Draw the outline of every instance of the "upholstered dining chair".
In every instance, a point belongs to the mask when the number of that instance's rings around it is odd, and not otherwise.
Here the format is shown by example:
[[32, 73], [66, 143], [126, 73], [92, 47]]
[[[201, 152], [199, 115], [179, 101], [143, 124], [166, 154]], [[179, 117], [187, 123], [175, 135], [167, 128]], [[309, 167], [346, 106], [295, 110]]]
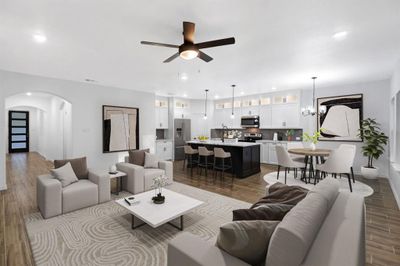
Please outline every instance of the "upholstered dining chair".
[[285, 183], [286, 185], [287, 177], [287, 172], [291, 169], [293, 169], [296, 177], [297, 171], [294, 170], [300, 169], [301, 171], [305, 171], [306, 166], [304, 162], [298, 162], [293, 160], [285, 147], [281, 145], [276, 145], [276, 150], [278, 165], [277, 179], [279, 179], [279, 176], [281, 167], [283, 167], [285, 171]]
[[[300, 149], [304, 148], [303, 142], [299, 141], [288, 141], [287, 144], [287, 148], [288, 150], [293, 149], [302, 148]], [[305, 156], [303, 155], [290, 154], [291, 157], [294, 161], [299, 162], [304, 162], [305, 160]]]
[[197, 165], [199, 161], [197, 160], [199, 159], [198, 154], [199, 154], [198, 150], [193, 148], [189, 145], [185, 145], [184, 148], [185, 158], [183, 162], [183, 170], [185, 169], [185, 165], [187, 167], [191, 166], [190, 167], [191, 176], [193, 176], [193, 167]]
[[321, 173], [341, 174], [345, 174], [347, 176], [350, 190], [352, 193], [352, 181], [355, 182], [353, 170], [353, 165], [356, 152], [356, 146], [348, 144], [341, 144], [339, 147], [331, 152], [325, 163], [317, 165], [316, 168], [316, 177], [314, 180], [314, 184], [316, 184], [316, 180], [321, 178]]

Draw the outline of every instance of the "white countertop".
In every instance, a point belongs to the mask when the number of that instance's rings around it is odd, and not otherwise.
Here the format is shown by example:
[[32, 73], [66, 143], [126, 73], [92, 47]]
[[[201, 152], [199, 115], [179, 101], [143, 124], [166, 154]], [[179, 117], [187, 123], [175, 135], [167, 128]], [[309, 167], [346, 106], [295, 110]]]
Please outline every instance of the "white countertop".
[[225, 140], [227, 141], [223, 142], [220, 140], [211, 140], [203, 141], [193, 140], [191, 141], [187, 141], [187, 143], [197, 144], [212, 145], [226, 146], [241, 147], [246, 147], [260, 145], [259, 143], [245, 142], [234, 142], [230, 140]]
[[172, 139], [156, 139], [156, 142], [172, 142]]
[[260, 143], [281, 143], [296, 142], [302, 142], [300, 141], [295, 141], [297, 140], [291, 141], [284, 140], [280, 141], [278, 140], [279, 141], [269, 140], [264, 139], [262, 140], [258, 140], [255, 142]]

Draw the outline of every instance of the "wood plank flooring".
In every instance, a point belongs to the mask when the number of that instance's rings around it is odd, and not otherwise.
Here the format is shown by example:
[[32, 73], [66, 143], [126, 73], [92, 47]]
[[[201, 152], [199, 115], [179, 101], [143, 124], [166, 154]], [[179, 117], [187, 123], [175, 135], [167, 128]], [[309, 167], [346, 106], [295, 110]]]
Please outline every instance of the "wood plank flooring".
[[[7, 182], [8, 190], [0, 192], [0, 265], [34, 265], [31, 251], [25, 228], [23, 217], [27, 214], [38, 211], [36, 205], [36, 175], [48, 173], [51, 168], [52, 164], [36, 153], [19, 154], [7, 155]], [[396, 204], [387, 179], [380, 179], [376, 181], [362, 180], [374, 189], [375, 193], [366, 199], [367, 219], [367, 265], [400, 265], [400, 212]], [[206, 182], [204, 175], [199, 178], [194, 171], [194, 178], [190, 177], [187, 172], [182, 170], [182, 162], [174, 162], [174, 177], [176, 181], [191, 185], [210, 191], [252, 203], [265, 194], [265, 183], [261, 177], [268, 172], [275, 171], [275, 167], [263, 165], [261, 173], [241, 180], [235, 179], [232, 186], [230, 178], [226, 177], [224, 183], [219, 180], [214, 184], [211, 174]]]

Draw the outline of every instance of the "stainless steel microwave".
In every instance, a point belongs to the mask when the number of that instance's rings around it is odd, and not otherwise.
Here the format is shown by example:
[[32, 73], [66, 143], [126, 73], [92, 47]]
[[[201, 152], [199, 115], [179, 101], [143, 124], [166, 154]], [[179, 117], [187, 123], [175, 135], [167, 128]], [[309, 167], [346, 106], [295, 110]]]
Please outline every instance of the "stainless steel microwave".
[[258, 115], [253, 115], [255, 116], [242, 116], [241, 119], [241, 127], [244, 128], [259, 128], [260, 124], [260, 120]]

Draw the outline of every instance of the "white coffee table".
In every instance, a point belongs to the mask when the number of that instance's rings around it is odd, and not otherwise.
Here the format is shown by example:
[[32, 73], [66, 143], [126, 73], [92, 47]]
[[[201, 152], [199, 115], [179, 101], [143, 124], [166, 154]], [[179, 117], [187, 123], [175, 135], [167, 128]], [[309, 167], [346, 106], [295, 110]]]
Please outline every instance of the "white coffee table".
[[112, 194], [120, 195], [118, 193], [122, 191], [122, 177], [124, 177], [128, 175], [124, 172], [118, 171], [117, 172], [112, 174], [110, 173], [109, 172], [110, 180], [115, 178], [117, 183], [116, 192]]
[[[204, 202], [198, 200], [178, 193], [167, 189], [163, 189], [162, 194], [165, 198], [165, 202], [162, 204], [156, 204], [152, 202], [152, 197], [156, 195], [153, 189], [149, 191], [134, 195], [136, 201], [140, 201], [131, 206], [125, 202], [124, 198], [115, 201], [117, 203], [129, 211], [132, 217], [132, 230], [146, 224], [147, 224], [154, 228], [158, 227], [166, 223], [170, 224], [181, 231], [183, 230], [183, 215], [186, 214], [195, 208], [203, 204]], [[180, 220], [180, 225], [178, 226], [170, 222], [178, 217]], [[137, 218], [144, 222], [135, 226], [135, 219]]]

